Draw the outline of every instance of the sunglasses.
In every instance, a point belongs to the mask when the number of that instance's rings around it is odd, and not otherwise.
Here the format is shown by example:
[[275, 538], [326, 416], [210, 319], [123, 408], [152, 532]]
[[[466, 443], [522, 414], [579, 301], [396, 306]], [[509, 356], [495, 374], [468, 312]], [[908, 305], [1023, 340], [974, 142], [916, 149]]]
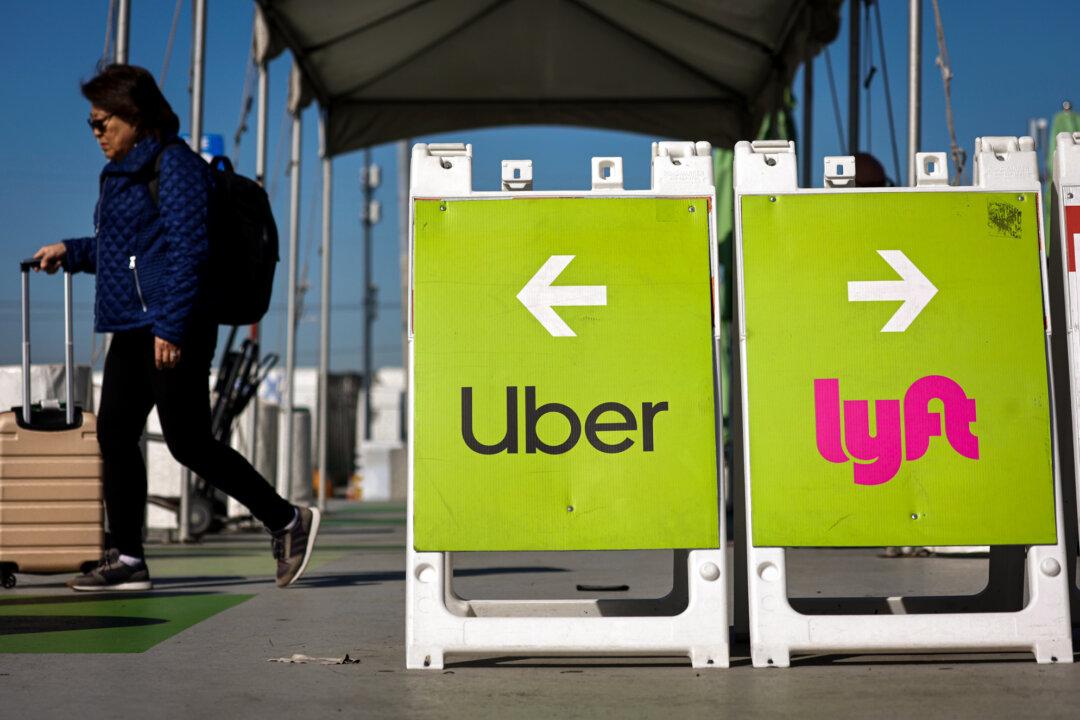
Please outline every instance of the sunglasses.
[[113, 117], [113, 114], [109, 114], [98, 119], [90, 118], [86, 119], [89, 126], [93, 133], [103, 133], [105, 130], [107, 121]]

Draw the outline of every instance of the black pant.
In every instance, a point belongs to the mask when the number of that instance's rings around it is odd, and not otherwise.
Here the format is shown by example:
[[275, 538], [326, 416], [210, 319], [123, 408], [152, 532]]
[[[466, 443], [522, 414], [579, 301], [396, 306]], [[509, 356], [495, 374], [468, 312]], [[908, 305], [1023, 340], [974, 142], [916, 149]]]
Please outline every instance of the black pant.
[[148, 327], [114, 334], [105, 362], [98, 420], [98, 440], [102, 454], [104, 494], [113, 547], [130, 556], [143, 557], [142, 539], [147, 495], [146, 469], [140, 449], [140, 439], [150, 410], [156, 404], [165, 441], [173, 457], [208, 482], [239, 501], [270, 529], [281, 529], [293, 519], [293, 507], [278, 494], [241, 454], [212, 437], [209, 397], [209, 368], [216, 344], [217, 326], [208, 324], [194, 327], [181, 346], [181, 359], [174, 369], [156, 369], [154, 361], [154, 337]]

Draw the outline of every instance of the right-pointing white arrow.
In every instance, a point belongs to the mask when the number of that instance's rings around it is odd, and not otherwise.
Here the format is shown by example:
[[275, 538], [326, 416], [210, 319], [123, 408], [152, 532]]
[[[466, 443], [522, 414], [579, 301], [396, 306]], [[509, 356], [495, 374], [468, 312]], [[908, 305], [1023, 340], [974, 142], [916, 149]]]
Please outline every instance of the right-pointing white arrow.
[[575, 257], [571, 255], [552, 255], [540, 268], [516, 296], [525, 307], [543, 326], [554, 337], [575, 337], [576, 335], [563, 319], [553, 310], [553, 306], [606, 306], [606, 286], [553, 286], [552, 284]]
[[882, 332], [904, 332], [937, 293], [937, 289], [919, 269], [900, 250], [879, 250], [878, 254], [891, 266], [903, 280], [897, 281], [852, 281], [848, 283], [848, 301], [903, 301], [903, 303], [882, 329]]

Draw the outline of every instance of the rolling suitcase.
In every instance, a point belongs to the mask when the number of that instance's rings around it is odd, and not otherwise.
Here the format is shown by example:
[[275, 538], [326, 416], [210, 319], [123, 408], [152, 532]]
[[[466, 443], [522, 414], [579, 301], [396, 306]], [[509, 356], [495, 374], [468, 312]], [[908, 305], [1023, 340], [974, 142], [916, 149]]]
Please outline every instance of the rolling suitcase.
[[33, 260], [20, 262], [22, 282], [22, 405], [0, 414], [0, 574], [5, 589], [16, 585], [14, 573], [53, 573], [79, 571], [96, 564], [102, 553], [104, 537], [101, 468], [95, 416], [74, 404], [71, 275], [65, 271], [65, 369], [66, 401], [48, 400], [31, 404], [30, 386], [29, 271], [36, 264]]

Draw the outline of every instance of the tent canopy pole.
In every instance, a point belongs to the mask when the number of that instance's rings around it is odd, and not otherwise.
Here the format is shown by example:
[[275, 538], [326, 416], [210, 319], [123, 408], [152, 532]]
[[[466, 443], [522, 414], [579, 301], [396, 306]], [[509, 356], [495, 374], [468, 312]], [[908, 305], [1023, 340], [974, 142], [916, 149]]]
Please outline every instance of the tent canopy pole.
[[320, 117], [320, 145], [322, 156], [322, 193], [321, 297], [320, 308], [320, 348], [318, 382], [318, 416], [316, 420], [316, 427], [318, 442], [318, 508], [325, 511], [328, 491], [328, 384], [330, 329], [331, 235], [332, 187], [332, 160], [326, 151], [327, 112], [325, 110]]
[[813, 57], [804, 63], [803, 76], [803, 119], [800, 137], [802, 144], [802, 176], [801, 181], [802, 187], [807, 188], [812, 186], [813, 150], [812, 146], [813, 130]]
[[862, 0], [850, 0], [849, 31], [849, 52], [848, 117], [848, 155], [854, 155], [859, 151], [860, 109], [860, 9], [862, 4]]
[[193, 6], [194, 20], [194, 28], [192, 46], [192, 80], [191, 103], [191, 134], [190, 145], [197, 154], [201, 151], [201, 142], [203, 127], [204, 66], [206, 29], [206, 0], [194, 0]]
[[[278, 493], [287, 500], [291, 500], [292, 494], [293, 438], [293, 412], [295, 389], [296, 334], [297, 324], [297, 263], [298, 257], [302, 136], [302, 106], [292, 109], [292, 130], [290, 164], [290, 208], [287, 301], [285, 389], [282, 405], [284, 432], [279, 445]], [[294, 64], [292, 82], [300, 82], [299, 68]]]
[[128, 64], [129, 50], [130, 22], [130, 0], [119, 0], [116, 22], [116, 36], [114, 62], [118, 64]]
[[916, 175], [915, 158], [921, 143], [921, 70], [922, 0], [909, 0], [909, 54], [908, 73], [909, 77], [908, 100], [908, 186], [914, 186]]

